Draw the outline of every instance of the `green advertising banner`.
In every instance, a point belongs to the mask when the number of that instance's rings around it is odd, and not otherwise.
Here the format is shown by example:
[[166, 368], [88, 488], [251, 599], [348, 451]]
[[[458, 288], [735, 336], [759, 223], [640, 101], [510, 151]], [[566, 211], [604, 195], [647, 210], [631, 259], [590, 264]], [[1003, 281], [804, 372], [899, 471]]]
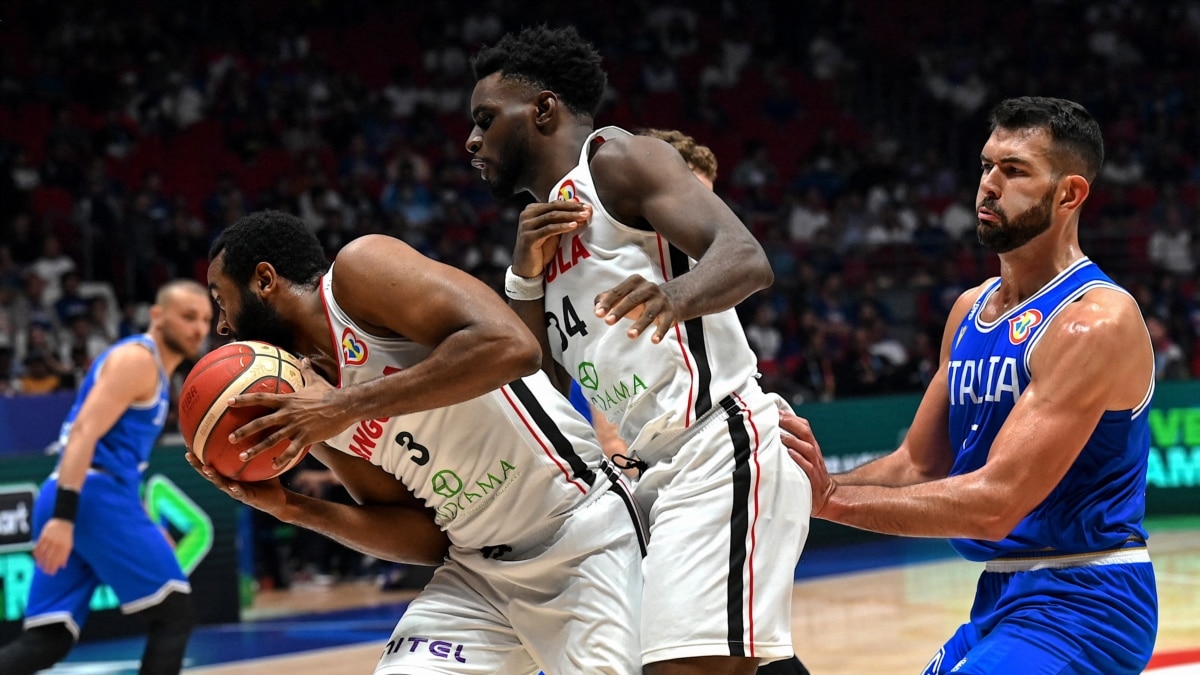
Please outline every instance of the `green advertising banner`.
[[[182, 448], [165, 446], [154, 450], [143, 489], [143, 502], [152, 519], [161, 525], [175, 542], [177, 558], [191, 581], [197, 619], [203, 623], [237, 622], [239, 615], [239, 604], [235, 538], [238, 504], [215, 489], [185, 462]], [[58, 458], [41, 455], [16, 455], [0, 458], [0, 611], [0, 645], [18, 634], [23, 617], [34, 568], [32, 553], [32, 511], [39, 484], [50, 474]], [[92, 612], [81, 638], [87, 640], [143, 633], [142, 621], [120, 614], [118, 599], [109, 587], [98, 588], [91, 601]]]
[[[1147, 516], [1200, 515], [1200, 382], [1159, 382], [1148, 418], [1151, 434], [1151, 443], [1147, 474]], [[802, 405], [795, 410], [809, 420], [818, 439], [831, 472], [842, 472], [891, 452], [903, 440], [920, 400], [920, 395], [880, 397]], [[856, 531], [816, 520], [808, 546], [817, 546], [858, 536]]]

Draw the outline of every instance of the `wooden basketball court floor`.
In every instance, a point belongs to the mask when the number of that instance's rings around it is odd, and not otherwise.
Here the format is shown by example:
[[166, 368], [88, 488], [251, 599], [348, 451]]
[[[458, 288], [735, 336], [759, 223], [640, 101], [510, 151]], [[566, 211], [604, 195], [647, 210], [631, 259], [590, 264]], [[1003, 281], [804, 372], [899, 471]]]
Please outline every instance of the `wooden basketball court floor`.
[[[981, 565], [952, 557], [944, 543], [890, 539], [886, 542], [808, 551], [797, 569], [792, 624], [796, 650], [814, 675], [858, 675], [920, 672], [945, 639], [966, 619]], [[354, 582], [327, 588], [309, 587], [261, 594], [248, 614], [256, 619], [229, 626], [201, 627], [189, 645], [187, 674], [197, 675], [251, 675], [282, 671], [292, 675], [369, 675], [394, 623], [413, 591], [381, 593], [370, 582]], [[1153, 661], [1147, 671], [1156, 675], [1200, 675], [1200, 519], [1158, 521], [1151, 524], [1151, 554], [1156, 568], [1160, 601], [1160, 628]], [[135, 673], [142, 642], [135, 639], [81, 644], [65, 662], [47, 673], [58, 675]]]

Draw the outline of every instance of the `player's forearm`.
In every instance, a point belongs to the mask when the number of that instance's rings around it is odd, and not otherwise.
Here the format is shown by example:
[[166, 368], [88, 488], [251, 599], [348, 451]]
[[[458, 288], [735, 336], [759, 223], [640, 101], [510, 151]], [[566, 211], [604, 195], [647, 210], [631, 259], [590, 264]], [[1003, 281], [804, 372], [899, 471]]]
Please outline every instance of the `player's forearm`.
[[473, 399], [536, 371], [540, 364], [540, 358], [533, 340], [527, 335], [500, 334], [497, 330], [485, 333], [466, 328], [446, 338], [424, 359], [408, 368], [367, 382], [336, 390], [330, 395], [338, 397], [340, 415], [349, 423], [364, 419], [378, 419], [445, 407]]
[[1018, 520], [1001, 502], [997, 495], [981, 488], [951, 479], [898, 487], [842, 484], [839, 478], [839, 484], [819, 514], [818, 518], [869, 531], [902, 536], [998, 540], [1009, 534]]
[[770, 286], [775, 278], [761, 246], [752, 240], [746, 241], [740, 240], [725, 242], [719, 240], [713, 243], [693, 268], [685, 274], [677, 274], [675, 278], [663, 285], [663, 290], [673, 302], [682, 321], [730, 309], [754, 293]]
[[541, 369], [548, 377], [553, 385], [565, 394], [569, 391], [570, 382], [561, 382], [551, 349], [546, 324], [545, 306], [544, 299], [529, 301], [514, 300], [510, 299], [509, 305], [536, 338], [542, 353]]
[[96, 440], [78, 430], [73, 429], [63, 450], [58, 472], [58, 485], [63, 488], [73, 489], [77, 491], [81, 490], [86, 478], [94, 457]]
[[835, 480], [841, 485], [901, 487], [923, 483], [941, 478], [945, 478], [945, 474], [939, 475], [928, 475], [920, 471], [901, 449], [890, 454], [867, 463], [841, 474], [834, 476]]
[[422, 509], [398, 505], [356, 505], [340, 504], [289, 492], [285, 506], [273, 515], [282, 521], [320, 533], [352, 549], [377, 558], [406, 564], [439, 565], [448, 553], [449, 541], [445, 534]]

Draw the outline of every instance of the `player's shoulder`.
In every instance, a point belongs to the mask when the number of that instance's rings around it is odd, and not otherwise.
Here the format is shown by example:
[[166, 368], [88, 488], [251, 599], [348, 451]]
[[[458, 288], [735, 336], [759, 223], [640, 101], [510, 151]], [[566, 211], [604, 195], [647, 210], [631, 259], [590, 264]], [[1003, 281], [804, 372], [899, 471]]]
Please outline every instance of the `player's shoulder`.
[[662, 167], [664, 161], [683, 162], [676, 150], [666, 142], [656, 138], [623, 133], [604, 137], [604, 141], [597, 146], [591, 155], [590, 166], [592, 174], [598, 180], [609, 179], [631, 181], [638, 181], [641, 174]]
[[134, 392], [141, 392], [157, 385], [160, 377], [159, 362], [150, 345], [138, 340], [129, 340], [111, 347], [107, 353], [102, 355], [96, 376], [99, 381], [104, 381], [111, 392], [113, 387]]
[[1086, 291], [1079, 299], [1063, 307], [1055, 321], [1050, 325], [1051, 331], [1089, 341], [1106, 342], [1112, 340], [1144, 339], [1146, 332], [1144, 317], [1134, 298], [1121, 289], [1110, 286], [1100, 286]]
[[413, 250], [407, 244], [397, 238], [382, 234], [368, 234], [356, 238], [344, 245], [335, 256], [336, 270], [335, 276], [342, 276], [362, 271], [359, 267], [364, 264], [370, 264], [384, 258], [390, 257], [399, 251]]
[[153, 346], [142, 340], [127, 340], [109, 348], [108, 353], [103, 356], [105, 366], [114, 366], [124, 369], [132, 369], [141, 368], [157, 370], [157, 359], [153, 350]]

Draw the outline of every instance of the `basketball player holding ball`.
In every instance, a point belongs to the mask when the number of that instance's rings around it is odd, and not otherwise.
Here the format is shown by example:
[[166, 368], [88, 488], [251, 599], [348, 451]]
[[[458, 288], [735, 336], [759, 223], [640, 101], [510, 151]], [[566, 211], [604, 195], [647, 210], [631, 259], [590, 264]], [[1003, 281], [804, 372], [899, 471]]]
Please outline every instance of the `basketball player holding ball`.
[[603, 455], [588, 424], [538, 370], [538, 341], [490, 288], [461, 271], [427, 258], [397, 239], [372, 234], [346, 244], [331, 267], [316, 237], [293, 215], [270, 211], [243, 217], [219, 236], [210, 252], [209, 285], [219, 308], [218, 330], [244, 340], [262, 340], [304, 357], [305, 387], [293, 394], [249, 394], [243, 400], [285, 410], [306, 428], [289, 432], [313, 441], [310, 452], [338, 476], [359, 504], [335, 504], [284, 490], [276, 480], [253, 483], [233, 482], [188, 456], [200, 472], [228, 494], [285, 522], [312, 529], [368, 555], [403, 563], [443, 564], [401, 618], [376, 667], [377, 675], [409, 673], [638, 673], [642, 537], [627, 485]]
[[55, 471], [43, 485], [35, 504], [33, 521], [36, 563], [22, 635], [0, 650], [0, 674], [24, 675], [47, 669], [65, 657], [74, 644], [87, 617], [92, 594], [101, 583], [114, 588], [123, 612], [143, 616], [149, 629], [140, 670], [141, 675], [178, 674], [193, 623], [189, 584], [166, 538], [148, 516], [138, 496], [142, 472], [167, 417], [171, 375], [185, 358], [195, 358], [208, 334], [212, 319], [211, 303], [203, 286], [193, 281], [177, 280], [160, 287], [150, 312], [151, 324], [147, 333], [120, 340], [94, 361], [61, 430], [62, 456]]

